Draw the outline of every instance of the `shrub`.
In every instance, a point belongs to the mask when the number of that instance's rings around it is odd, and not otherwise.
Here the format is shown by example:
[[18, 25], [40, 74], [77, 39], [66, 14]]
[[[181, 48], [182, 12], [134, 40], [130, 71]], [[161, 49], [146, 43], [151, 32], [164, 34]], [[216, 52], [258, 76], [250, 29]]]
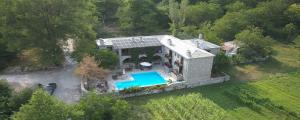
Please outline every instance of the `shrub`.
[[127, 94], [140, 92], [141, 91], [145, 89], [141, 87], [128, 87], [130, 88], [125, 88], [125, 89], [120, 91], [120, 93]]
[[217, 73], [219, 71], [225, 71], [229, 68], [231, 63], [230, 64], [230, 59], [222, 52], [218, 54], [217, 54], [214, 59], [213, 70], [212, 68], [213, 73]]

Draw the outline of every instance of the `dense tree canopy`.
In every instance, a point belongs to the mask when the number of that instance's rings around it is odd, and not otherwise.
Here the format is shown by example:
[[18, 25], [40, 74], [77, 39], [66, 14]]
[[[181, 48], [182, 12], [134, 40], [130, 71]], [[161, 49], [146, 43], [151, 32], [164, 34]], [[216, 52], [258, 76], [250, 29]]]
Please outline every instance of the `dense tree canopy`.
[[21, 110], [13, 115], [13, 120], [58, 120], [66, 120], [68, 117], [68, 111], [69, 111], [67, 107], [63, 102], [59, 101], [55, 98], [51, 96], [46, 92], [40, 89], [33, 93], [33, 95], [28, 104], [23, 105], [20, 109]]
[[130, 107], [126, 101], [115, 99], [109, 96], [105, 96], [99, 95], [95, 92], [90, 92], [85, 96], [81, 99], [79, 103], [75, 105], [72, 113], [72, 119], [77, 120], [83, 120], [81, 119], [88, 120], [125, 120], [129, 118], [130, 116]]
[[206, 21], [213, 21], [220, 17], [222, 14], [222, 8], [217, 4], [211, 3], [201, 2], [195, 5], [191, 5], [187, 7], [186, 14], [186, 23], [189, 24], [198, 25]]
[[48, 65], [60, 65], [63, 59], [62, 51], [59, 45], [59, 41], [64, 40], [70, 37], [75, 37], [79, 39], [95, 39], [95, 34], [93, 30], [93, 25], [96, 19], [94, 16], [95, 7], [92, 0], [83, 1], [79, 0], [67, 0], [63, 1], [57, 0], [13, 0], [15, 1], [8, 0], [4, 0], [0, 4], [5, 7], [0, 8], [1, 14], [5, 15], [4, 16], [1, 32], [3, 36], [3, 40], [7, 42], [7, 46], [12, 50], [21, 50], [25, 48], [36, 47], [42, 49], [42, 59], [43, 64]]
[[159, 17], [158, 11], [154, 3], [150, 0], [124, 0], [122, 4], [118, 11], [117, 15], [118, 17], [120, 26], [124, 33], [125, 32], [127, 34], [147, 34], [155, 32], [159, 26], [159, 21], [155, 20], [156, 19]]

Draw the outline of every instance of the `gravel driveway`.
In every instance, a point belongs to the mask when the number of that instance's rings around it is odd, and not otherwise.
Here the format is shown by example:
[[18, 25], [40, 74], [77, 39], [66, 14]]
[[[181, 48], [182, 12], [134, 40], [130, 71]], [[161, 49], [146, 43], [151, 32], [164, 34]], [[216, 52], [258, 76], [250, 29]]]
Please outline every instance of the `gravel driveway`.
[[54, 93], [55, 96], [64, 101], [67, 103], [71, 103], [75, 102], [79, 100], [81, 95], [80, 92], [80, 79], [76, 76], [74, 75], [73, 71], [76, 66], [77, 65], [69, 65], [63, 68], [49, 71], [41, 71], [24, 74], [18, 74], [0, 75], [0, 79], [5, 79], [17, 89], [15, 90], [21, 89], [26, 87], [30, 87], [37, 84], [38, 83], [45, 85], [53, 82], [57, 84], [57, 88]]

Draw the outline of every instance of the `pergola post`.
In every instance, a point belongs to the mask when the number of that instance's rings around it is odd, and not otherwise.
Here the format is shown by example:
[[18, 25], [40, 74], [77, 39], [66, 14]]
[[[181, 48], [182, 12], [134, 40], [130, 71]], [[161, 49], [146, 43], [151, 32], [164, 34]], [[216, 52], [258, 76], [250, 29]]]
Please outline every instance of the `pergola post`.
[[118, 49], [119, 61], [119, 66], [121, 69], [123, 65], [122, 58], [122, 49]]

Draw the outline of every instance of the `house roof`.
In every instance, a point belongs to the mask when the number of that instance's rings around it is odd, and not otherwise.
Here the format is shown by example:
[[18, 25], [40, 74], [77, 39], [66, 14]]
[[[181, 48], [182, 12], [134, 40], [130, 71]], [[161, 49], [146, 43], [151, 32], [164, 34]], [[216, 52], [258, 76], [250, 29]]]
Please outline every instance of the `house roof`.
[[159, 40], [158, 38], [149, 36], [139, 36], [137, 37], [127, 37], [113, 38], [99, 39], [97, 40], [97, 44], [101, 46], [102, 45], [111, 45], [115, 48], [113, 49], [119, 49], [134, 48], [149, 47], [160, 46], [162, 45]]
[[[98, 46], [113, 46], [114, 49], [118, 49], [135, 48], [147, 47], [160, 46], [164, 46], [178, 54], [183, 57], [187, 59], [192, 58], [209, 57], [214, 56], [214, 55], [204, 50], [197, 48], [195, 45], [187, 43], [185, 41], [170, 35], [155, 35], [151, 36], [145, 36], [127, 37], [109, 38], [101, 39], [97, 39], [96, 42]], [[169, 44], [171, 40], [172, 44]]]
[[195, 39], [189, 39], [183, 40], [185, 43], [190, 44], [197, 47], [201, 49], [208, 49], [215, 48], [219, 48], [221, 47], [217, 45], [204, 40], [205, 39], [201, 39], [197, 38]]
[[[188, 44], [182, 40], [173, 36], [167, 35], [163, 35], [165, 36], [161, 37], [161, 40], [160, 40], [163, 45], [168, 48], [175, 52], [181, 56], [187, 59], [192, 58], [210, 57], [213, 57], [214, 55], [204, 50], [198, 48], [193, 45], [189, 44]], [[170, 44], [169, 40], [173, 41], [172, 42], [172, 44]], [[190, 52], [190, 56], [189, 54]]]

